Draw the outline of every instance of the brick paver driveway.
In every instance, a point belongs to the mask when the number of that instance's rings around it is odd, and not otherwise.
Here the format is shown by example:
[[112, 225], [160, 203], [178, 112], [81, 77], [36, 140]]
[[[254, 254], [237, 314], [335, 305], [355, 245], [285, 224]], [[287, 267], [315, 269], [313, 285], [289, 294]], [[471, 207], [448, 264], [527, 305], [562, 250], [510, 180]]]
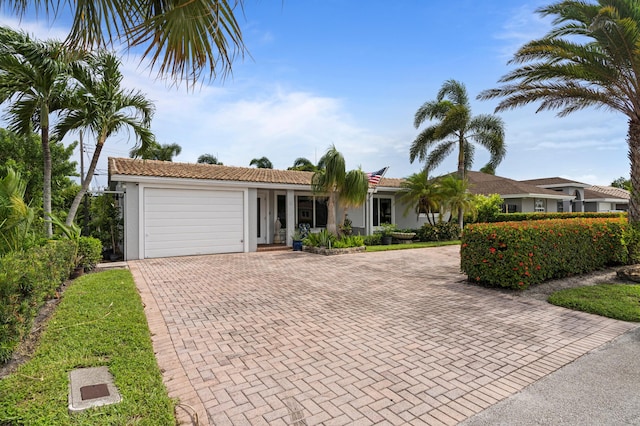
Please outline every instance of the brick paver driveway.
[[510, 395], [635, 326], [465, 284], [459, 272], [458, 246], [438, 248], [324, 257], [300, 252], [258, 253], [170, 258], [129, 262], [144, 301], [154, 341], [154, 346], [170, 395], [181, 399], [180, 416], [184, 421], [194, 409], [201, 424], [225, 425], [260, 424], [431, 424], [455, 424]]

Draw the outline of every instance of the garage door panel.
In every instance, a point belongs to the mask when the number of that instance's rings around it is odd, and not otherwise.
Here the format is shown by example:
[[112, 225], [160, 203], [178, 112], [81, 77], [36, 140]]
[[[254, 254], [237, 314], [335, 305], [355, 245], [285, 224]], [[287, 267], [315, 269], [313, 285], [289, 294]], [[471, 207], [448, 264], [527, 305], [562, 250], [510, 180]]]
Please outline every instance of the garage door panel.
[[238, 252], [244, 251], [244, 195], [242, 191], [146, 188], [144, 196], [145, 257], [161, 257], [187, 255]]

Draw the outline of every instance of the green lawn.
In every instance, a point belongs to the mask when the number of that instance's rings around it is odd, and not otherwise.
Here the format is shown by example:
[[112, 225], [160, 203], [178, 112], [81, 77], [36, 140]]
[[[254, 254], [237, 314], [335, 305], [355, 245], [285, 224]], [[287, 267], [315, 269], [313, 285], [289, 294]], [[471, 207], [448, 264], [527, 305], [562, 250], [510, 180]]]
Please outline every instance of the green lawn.
[[627, 321], [640, 322], [640, 285], [612, 284], [600, 284], [600, 285], [580, 287], [558, 291], [549, 296], [548, 301], [552, 304], [616, 319]]
[[[16, 373], [0, 381], [0, 425], [174, 425], [175, 421], [173, 413], [174, 403], [167, 395], [153, 351], [149, 332], [142, 305], [129, 270], [114, 270], [82, 276], [67, 288], [60, 303], [42, 335], [39, 347], [31, 360], [20, 367]], [[119, 404], [96, 408], [72, 415], [68, 414], [68, 374], [73, 368], [108, 366], [123, 399]]]
[[421, 242], [405, 244], [378, 245], [366, 246], [366, 252], [373, 252], [393, 250], [399, 250], [420, 248], [433, 247], [452, 245], [457, 245], [461, 244], [459, 240], [452, 241], [428, 242]]

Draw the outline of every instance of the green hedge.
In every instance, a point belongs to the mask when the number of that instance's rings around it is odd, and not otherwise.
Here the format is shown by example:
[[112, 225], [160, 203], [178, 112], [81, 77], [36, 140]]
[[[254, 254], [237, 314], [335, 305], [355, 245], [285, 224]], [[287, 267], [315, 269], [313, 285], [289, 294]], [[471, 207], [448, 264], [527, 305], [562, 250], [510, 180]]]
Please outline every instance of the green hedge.
[[451, 222], [439, 222], [434, 225], [428, 223], [424, 224], [421, 228], [415, 231], [417, 237], [421, 242], [440, 241], [447, 241], [458, 240], [460, 233], [460, 229], [457, 223]]
[[102, 244], [100, 240], [96, 238], [83, 236], [79, 238], [78, 245], [78, 253], [79, 265], [75, 266], [82, 266], [85, 272], [94, 269], [97, 264], [102, 258]]
[[8, 361], [17, 345], [28, 331], [39, 309], [46, 300], [54, 296], [57, 288], [68, 278], [73, 265], [73, 259], [76, 252], [75, 242], [68, 240], [49, 241], [43, 246], [33, 248], [23, 252], [13, 252], [2, 257], [0, 264], [0, 364]]
[[614, 218], [627, 217], [627, 212], [602, 212], [598, 213], [594, 212], [560, 212], [554, 213], [532, 212], [526, 213], [500, 213], [491, 217], [487, 217], [487, 222], [502, 222], [525, 221], [537, 220], [558, 219], [587, 218]]
[[626, 219], [618, 218], [587, 219], [583, 218], [485, 224], [468, 225], [464, 230], [461, 243], [461, 268], [471, 281], [491, 286], [519, 289], [525, 289], [532, 285], [554, 278], [593, 271], [609, 265], [626, 263], [628, 257], [625, 237], [628, 226]]

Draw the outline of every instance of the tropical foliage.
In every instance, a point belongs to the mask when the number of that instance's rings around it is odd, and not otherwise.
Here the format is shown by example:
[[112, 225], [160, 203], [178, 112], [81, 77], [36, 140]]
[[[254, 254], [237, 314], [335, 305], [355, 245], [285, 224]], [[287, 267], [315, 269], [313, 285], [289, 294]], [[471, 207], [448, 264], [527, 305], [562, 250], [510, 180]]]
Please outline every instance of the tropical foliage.
[[87, 190], [92, 179], [101, 153], [107, 139], [122, 130], [132, 130], [143, 152], [156, 140], [149, 127], [154, 111], [154, 105], [139, 91], [125, 90], [122, 86], [123, 76], [119, 68], [121, 64], [114, 54], [104, 51], [100, 51], [87, 58], [88, 66], [76, 63], [73, 68], [73, 76], [76, 82], [71, 90], [66, 91], [63, 100], [62, 118], [56, 126], [56, 135], [60, 140], [68, 133], [75, 130], [87, 130], [95, 139], [95, 149], [87, 173], [71, 206], [67, 218], [67, 225], [72, 224], [81, 201]]
[[250, 166], [255, 166], [256, 168], [260, 168], [273, 169], [273, 165], [271, 161], [266, 157], [262, 156], [264, 157], [259, 158], [255, 158], [250, 161]]
[[[9, 167], [19, 173], [25, 184], [25, 192], [24, 199], [35, 211], [37, 216], [42, 216], [43, 182], [43, 152], [39, 135], [32, 133], [28, 135], [19, 135], [4, 129], [0, 129], [0, 176], [6, 175]], [[67, 212], [80, 186], [69, 178], [77, 175], [77, 163], [71, 159], [77, 146], [77, 142], [70, 143], [65, 147], [60, 141], [53, 141], [49, 144], [52, 163], [51, 192], [52, 211], [56, 214]]]
[[537, 10], [542, 17], [553, 17], [553, 27], [544, 37], [531, 41], [520, 48], [509, 63], [519, 66], [500, 79], [501, 87], [481, 92], [479, 99], [502, 98], [495, 111], [501, 111], [539, 102], [537, 111], [557, 110], [560, 117], [591, 107], [602, 108], [623, 113], [629, 118], [628, 139], [632, 187], [629, 214], [629, 222], [640, 223], [640, 84], [640, 10], [637, 0], [600, 0], [593, 2], [570, 0], [562, 0]]
[[215, 155], [211, 154], [203, 154], [203, 155], [198, 156], [197, 163], [202, 164], [223, 165], [223, 163], [219, 161], [217, 157]]
[[332, 145], [321, 159], [321, 163], [324, 164], [324, 168], [320, 169], [313, 174], [312, 179], [312, 188], [314, 193], [322, 193], [328, 195], [328, 202], [327, 229], [330, 233], [337, 234], [336, 217], [336, 208], [340, 205], [346, 212], [346, 208], [360, 206], [365, 202], [368, 190], [368, 179], [366, 174], [360, 169], [347, 172], [344, 158], [340, 152]]
[[132, 158], [139, 158], [147, 160], [173, 161], [173, 158], [181, 153], [182, 149], [180, 145], [175, 143], [171, 144], [160, 144], [154, 141], [147, 145], [146, 150], [141, 147], [143, 146], [138, 146], [132, 149], [128, 155]]
[[73, 2], [57, 0], [36, 1], [22, 0], [4, 1], [5, 10], [13, 9], [20, 18], [29, 12], [52, 14], [55, 18], [67, 8], [72, 11], [73, 19], [66, 45], [85, 48], [112, 46], [116, 42], [124, 43], [129, 49], [139, 48], [144, 58], [150, 59], [152, 66], [164, 74], [170, 74], [175, 78], [195, 82], [207, 69], [209, 78], [224, 77], [231, 72], [233, 62], [238, 56], [243, 57], [246, 51], [240, 27], [235, 16], [238, 10], [243, 10], [243, 0], [215, 0], [178, 2], [168, 1], [89, 1]]
[[[473, 163], [475, 149], [473, 142], [478, 143], [489, 151], [491, 158], [483, 170], [493, 173], [506, 154], [506, 149], [504, 141], [504, 124], [498, 116], [484, 114], [472, 117], [468, 96], [464, 84], [454, 80], [447, 80], [442, 86], [435, 100], [424, 103], [417, 111], [414, 118], [414, 125], [417, 129], [426, 121], [436, 120], [436, 122], [423, 130], [413, 142], [410, 148], [410, 160], [412, 164], [416, 159], [426, 162], [425, 169], [432, 170], [442, 163], [444, 159], [456, 149], [458, 157], [457, 166], [459, 179], [465, 179], [465, 171], [470, 169]], [[461, 209], [458, 213], [458, 223], [462, 229], [464, 213]]]
[[631, 180], [623, 177], [620, 177], [611, 182], [611, 186], [614, 187], [631, 191]]
[[34, 212], [24, 201], [26, 185], [18, 173], [9, 168], [6, 175], [0, 181], [0, 256], [12, 251], [17, 251], [26, 248], [28, 244], [33, 242], [33, 235], [31, 227], [34, 217]]
[[[78, 53], [67, 49], [61, 42], [53, 41], [42, 42], [32, 39], [26, 34], [4, 27], [0, 27], [0, 104], [9, 103], [6, 115], [10, 130], [25, 136], [30, 136], [34, 130], [40, 131], [43, 157], [43, 208], [46, 219], [52, 213], [51, 196], [51, 187], [52, 165], [50, 147], [50, 133], [52, 113], [60, 110], [62, 93], [67, 89], [71, 62], [78, 60]], [[52, 225], [47, 222], [45, 229], [48, 237], [52, 235]]]
[[316, 172], [319, 167], [313, 164], [309, 159], [303, 157], [299, 157], [295, 159], [295, 160], [292, 166], [288, 168], [288, 170], [305, 171]]

